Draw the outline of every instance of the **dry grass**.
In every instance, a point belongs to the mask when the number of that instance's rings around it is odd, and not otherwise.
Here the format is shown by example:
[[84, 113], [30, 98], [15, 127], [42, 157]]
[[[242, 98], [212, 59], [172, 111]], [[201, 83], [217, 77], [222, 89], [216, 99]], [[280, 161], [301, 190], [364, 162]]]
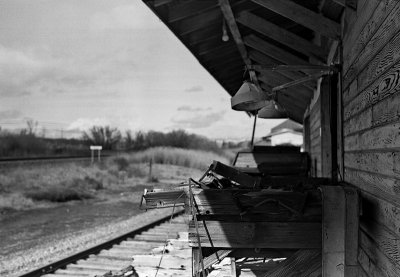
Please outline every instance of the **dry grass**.
[[203, 170], [206, 170], [214, 159], [225, 163], [229, 163], [229, 158], [217, 154], [213, 152], [209, 152], [197, 150], [191, 150], [178, 148], [164, 147], [155, 147], [139, 152], [126, 156], [127, 160], [132, 163], [149, 163], [150, 160], [157, 164], [163, 164], [176, 165]]
[[[215, 159], [227, 163], [227, 159], [211, 152], [173, 148], [158, 147], [132, 154], [126, 154], [113, 158], [109, 158], [100, 164], [88, 165], [69, 163], [44, 164], [40, 166], [34, 165], [23, 165], [19, 167], [7, 168], [0, 168], [0, 212], [10, 209], [19, 210], [25, 210], [37, 207], [56, 205], [60, 202], [65, 202], [73, 200], [83, 200], [95, 198], [100, 200], [113, 201], [122, 194], [129, 195], [131, 202], [140, 198], [135, 195], [140, 195], [144, 188], [150, 188], [156, 185], [150, 183], [159, 183], [155, 186], [180, 183], [190, 177], [200, 176]], [[152, 175], [149, 176], [149, 160], [153, 158]]]

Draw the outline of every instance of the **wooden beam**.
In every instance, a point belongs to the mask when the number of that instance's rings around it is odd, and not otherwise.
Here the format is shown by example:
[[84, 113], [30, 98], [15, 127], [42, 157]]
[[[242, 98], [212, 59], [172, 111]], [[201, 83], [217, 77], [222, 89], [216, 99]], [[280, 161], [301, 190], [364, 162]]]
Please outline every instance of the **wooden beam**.
[[[216, 251], [212, 254], [205, 257], [204, 256], [203, 262], [205, 270], [206, 269], [217, 263], [221, 261], [226, 257], [233, 251], [231, 250], [219, 250], [217, 251]], [[200, 264], [198, 263], [194, 263], [193, 266], [193, 270], [195, 274], [199, 273], [201, 270]], [[198, 249], [195, 251], [199, 251]]]
[[255, 35], [249, 35], [244, 38], [245, 44], [250, 47], [283, 63], [288, 64], [311, 65], [311, 64], [303, 59], [276, 46], [270, 43], [263, 40]]
[[176, 5], [172, 8], [169, 9], [168, 18], [168, 22], [171, 23], [187, 18], [188, 18], [194, 15], [200, 14], [205, 11], [218, 7], [216, 1], [212, 0], [205, 0], [201, 1], [191, 1], [183, 2], [182, 4]]
[[[211, 221], [204, 222], [199, 222], [198, 227], [201, 245], [203, 247], [236, 248], [263, 248], [286, 249], [321, 249], [321, 223], [285, 222], [233, 222]], [[196, 230], [193, 222], [189, 222], [189, 242], [191, 247], [198, 247]]]
[[237, 21], [246, 26], [264, 35], [273, 39], [278, 42], [283, 44], [305, 55], [311, 57], [315, 57], [325, 63], [328, 54], [326, 50], [301, 37], [298, 36], [264, 19], [249, 12], [245, 11], [239, 14]]
[[274, 12], [292, 20], [318, 33], [326, 36], [336, 40], [340, 39], [341, 29], [341, 25], [325, 17], [291, 1], [285, 0], [252, 0], [253, 2], [258, 4]]
[[182, 36], [187, 35], [191, 33], [202, 29], [208, 27], [221, 20], [221, 14], [220, 10], [216, 9], [213, 9], [194, 16], [190, 18], [186, 19], [180, 21], [175, 23], [176, 24], [179, 31], [177, 32]]
[[[175, 0], [153, 0], [153, 3], [154, 7], [157, 7], [168, 4], [174, 1]], [[149, 2], [151, 1], [146, 1]]]
[[[240, 54], [246, 66], [251, 66], [251, 61], [249, 57], [241, 35], [239, 29], [237, 25], [236, 20], [230, 5], [229, 0], [219, 0], [219, 4], [224, 17], [229, 27], [231, 35], [233, 36], [234, 41], [235, 41], [238, 48]], [[257, 78], [257, 77], [254, 71], [249, 71], [250, 76], [253, 82], [255, 83], [258, 88], [259, 86]]]
[[357, 0], [331, 0], [334, 2], [342, 6], [343, 7], [349, 7], [353, 9], [354, 10], [358, 9], [357, 8]]
[[325, 71], [330, 70], [332, 69], [328, 66], [320, 65], [288, 65], [279, 64], [275, 65], [252, 65], [251, 68], [255, 70], [261, 71], [265, 70], [270, 71], [297, 71], [306, 70]]
[[330, 277], [344, 277], [345, 255], [345, 242], [346, 220], [346, 211], [345, 192], [341, 186], [321, 186], [323, 201], [323, 231], [322, 266], [322, 270], [323, 276]]

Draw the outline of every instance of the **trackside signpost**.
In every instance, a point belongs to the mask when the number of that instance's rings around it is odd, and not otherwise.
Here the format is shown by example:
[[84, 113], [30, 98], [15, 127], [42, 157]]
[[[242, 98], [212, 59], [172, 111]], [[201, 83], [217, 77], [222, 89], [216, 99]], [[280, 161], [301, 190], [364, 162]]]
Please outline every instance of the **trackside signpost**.
[[102, 146], [95, 145], [91, 145], [90, 147], [91, 153], [91, 163], [94, 163], [94, 152], [97, 151], [98, 151], [98, 162], [100, 162], [100, 158], [101, 154]]

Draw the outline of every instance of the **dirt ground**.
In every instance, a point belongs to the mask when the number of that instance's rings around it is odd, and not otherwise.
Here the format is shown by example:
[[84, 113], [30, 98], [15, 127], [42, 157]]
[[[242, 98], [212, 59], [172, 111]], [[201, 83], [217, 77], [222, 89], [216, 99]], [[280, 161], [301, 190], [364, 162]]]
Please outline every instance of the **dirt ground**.
[[[140, 197], [142, 193], [135, 188], [135, 184], [127, 184], [116, 188], [100, 190], [96, 198], [92, 199], [53, 204], [44, 207], [20, 210], [4, 209], [0, 215], [0, 276], [17, 276], [78, 252], [128, 232], [134, 229], [171, 214], [171, 209], [144, 211], [139, 209]], [[159, 182], [150, 185], [157, 187], [161, 187], [165, 185], [177, 183], [182, 180], [171, 178], [178, 175], [185, 178], [189, 175], [194, 177], [202, 172], [180, 167], [160, 165], [157, 169], [159, 173]]]

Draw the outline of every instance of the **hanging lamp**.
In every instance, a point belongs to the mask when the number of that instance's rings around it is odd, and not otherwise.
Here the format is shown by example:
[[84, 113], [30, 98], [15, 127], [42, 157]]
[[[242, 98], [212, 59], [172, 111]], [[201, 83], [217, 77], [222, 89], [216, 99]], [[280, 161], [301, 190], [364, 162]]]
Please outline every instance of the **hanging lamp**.
[[233, 110], [250, 112], [259, 110], [267, 104], [267, 94], [259, 90], [256, 85], [249, 81], [244, 81], [244, 82], [235, 95], [231, 99], [231, 106]]

